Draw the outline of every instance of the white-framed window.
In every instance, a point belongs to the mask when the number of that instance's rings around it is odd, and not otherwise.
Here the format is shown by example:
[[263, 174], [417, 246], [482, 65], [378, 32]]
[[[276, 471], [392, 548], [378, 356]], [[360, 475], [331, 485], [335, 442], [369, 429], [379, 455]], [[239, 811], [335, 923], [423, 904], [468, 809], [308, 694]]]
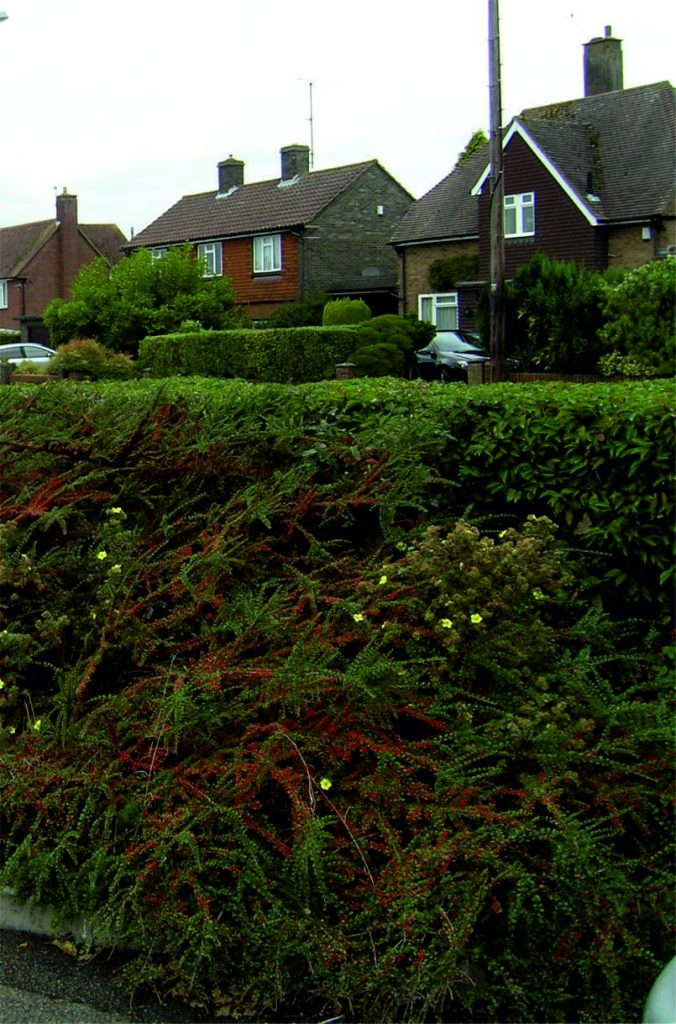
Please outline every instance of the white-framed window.
[[535, 196], [533, 192], [520, 194], [506, 195], [504, 199], [504, 233], [505, 237], [531, 236], [535, 234]]
[[439, 330], [458, 330], [458, 295], [456, 291], [451, 293], [422, 294], [418, 295], [418, 316], [421, 321], [432, 323]]
[[198, 244], [197, 249], [197, 253], [198, 259], [203, 260], [206, 264], [204, 276], [209, 277], [218, 276], [222, 276], [222, 247], [221, 243], [212, 241]]
[[0, 308], [8, 308], [8, 283], [6, 279], [2, 279], [0, 282]]
[[167, 256], [169, 250], [165, 247], [156, 247], [154, 248], [150, 248], [149, 251], [152, 259], [157, 260], [161, 259]]
[[281, 252], [281, 234], [256, 236], [253, 240], [253, 273], [268, 273], [280, 271], [282, 267]]

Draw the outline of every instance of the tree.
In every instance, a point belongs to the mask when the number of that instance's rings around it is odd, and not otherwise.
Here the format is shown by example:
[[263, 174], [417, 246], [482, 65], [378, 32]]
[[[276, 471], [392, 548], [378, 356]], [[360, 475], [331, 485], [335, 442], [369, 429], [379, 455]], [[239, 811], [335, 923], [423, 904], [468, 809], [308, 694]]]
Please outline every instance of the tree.
[[475, 153], [488, 143], [489, 139], [483, 129], [479, 129], [474, 132], [463, 151], [459, 155], [456, 166], [459, 166], [465, 162]]
[[506, 290], [507, 333], [510, 339], [510, 348], [519, 352], [528, 368], [544, 371], [566, 373], [594, 373], [605, 348], [599, 334], [604, 322], [604, 309], [608, 287], [602, 275], [587, 270], [571, 262], [551, 259], [538, 252], [528, 263], [518, 269]]
[[169, 333], [178, 329], [184, 321], [195, 321], [205, 328], [222, 328], [242, 324], [242, 312], [236, 309], [236, 295], [227, 277], [204, 277], [205, 263], [194, 258], [192, 247], [187, 245], [182, 248], [171, 249], [163, 259], [154, 259], [145, 248], [122, 260], [111, 269], [101, 258], [83, 268], [72, 286], [71, 302], [56, 298], [45, 308], [44, 319], [53, 344], [59, 345], [78, 338], [91, 338], [116, 351], [123, 351], [136, 355], [139, 342], [147, 335]]
[[649, 263], [630, 271], [617, 286], [608, 290], [605, 308], [605, 323], [599, 334], [606, 348], [632, 358], [659, 376], [669, 376], [674, 373], [676, 322], [676, 307], [674, 301], [676, 282], [676, 262], [673, 257]]

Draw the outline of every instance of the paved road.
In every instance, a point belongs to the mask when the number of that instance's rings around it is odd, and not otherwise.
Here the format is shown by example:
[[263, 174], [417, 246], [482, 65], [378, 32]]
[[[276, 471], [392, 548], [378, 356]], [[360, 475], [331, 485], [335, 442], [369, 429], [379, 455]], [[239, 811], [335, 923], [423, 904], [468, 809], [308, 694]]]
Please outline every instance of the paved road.
[[130, 1001], [128, 996], [116, 981], [115, 973], [120, 964], [104, 954], [84, 963], [53, 945], [50, 939], [31, 934], [0, 929], [0, 1024], [190, 1024], [205, 1019], [181, 1004], [161, 1005], [151, 999]]

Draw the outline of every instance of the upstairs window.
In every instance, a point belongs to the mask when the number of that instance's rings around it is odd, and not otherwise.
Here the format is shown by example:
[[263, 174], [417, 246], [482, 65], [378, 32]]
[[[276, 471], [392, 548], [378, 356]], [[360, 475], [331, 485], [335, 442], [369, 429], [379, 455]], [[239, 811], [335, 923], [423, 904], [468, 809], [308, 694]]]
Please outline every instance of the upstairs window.
[[439, 330], [458, 330], [458, 293], [437, 294], [422, 294], [418, 296], [419, 316], [420, 321], [431, 323]]
[[513, 237], [531, 236], [535, 234], [534, 208], [535, 204], [534, 193], [525, 193], [504, 196], [504, 234], [506, 238]]
[[7, 280], [3, 279], [4, 280], [0, 280], [0, 308], [8, 308], [8, 295]]
[[281, 271], [282, 266], [281, 255], [281, 234], [258, 236], [253, 239], [253, 273], [271, 273]]
[[209, 242], [203, 243], [197, 245], [197, 253], [198, 259], [203, 260], [205, 264], [204, 277], [222, 276], [222, 247], [220, 242]]

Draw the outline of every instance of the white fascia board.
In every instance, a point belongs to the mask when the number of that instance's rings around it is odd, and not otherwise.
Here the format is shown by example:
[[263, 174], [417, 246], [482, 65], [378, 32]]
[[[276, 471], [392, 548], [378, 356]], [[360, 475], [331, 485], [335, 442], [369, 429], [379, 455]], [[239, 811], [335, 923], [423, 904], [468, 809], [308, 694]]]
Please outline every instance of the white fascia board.
[[[515, 118], [503, 139], [503, 152], [514, 135], [518, 134], [526, 143], [577, 208], [578, 208], [590, 225], [598, 226], [600, 221], [586, 205], [578, 194], [569, 184], [519, 121]], [[490, 174], [490, 164], [489, 162], [471, 191], [471, 195], [475, 196], [479, 194], [486, 180]]]

